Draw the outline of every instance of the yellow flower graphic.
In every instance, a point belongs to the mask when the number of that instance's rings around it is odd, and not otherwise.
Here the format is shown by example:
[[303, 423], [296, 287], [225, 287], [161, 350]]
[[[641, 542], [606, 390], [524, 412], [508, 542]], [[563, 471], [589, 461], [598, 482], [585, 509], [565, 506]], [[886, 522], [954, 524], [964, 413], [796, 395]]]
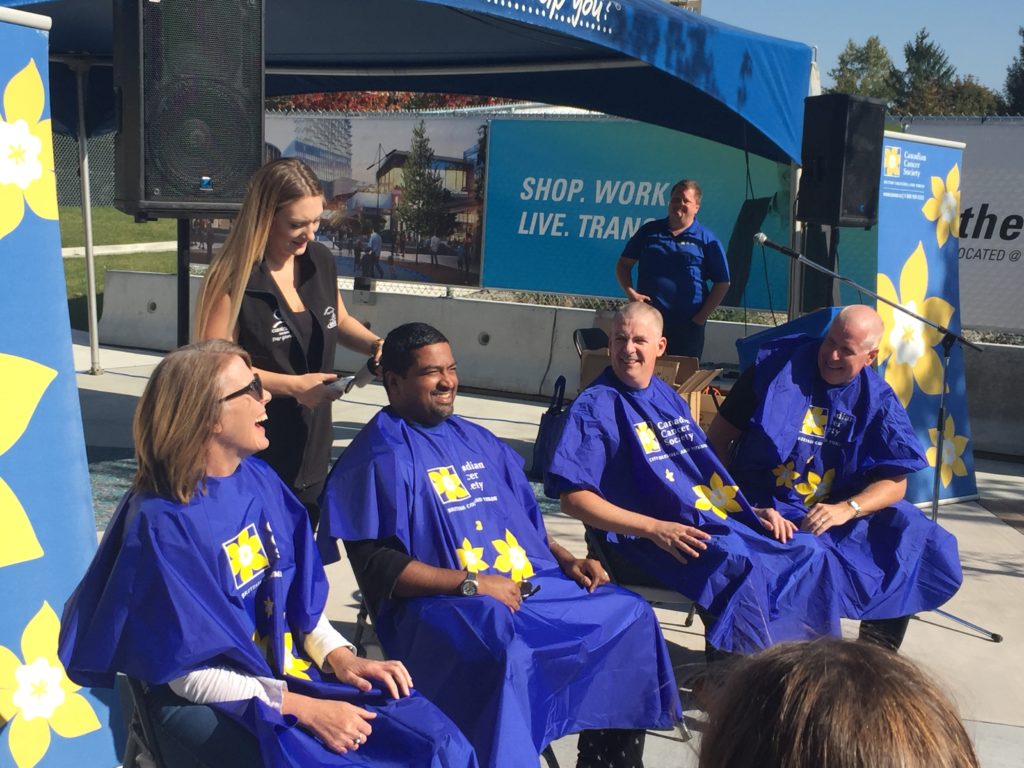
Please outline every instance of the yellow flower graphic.
[[229, 563], [236, 588], [241, 588], [270, 565], [255, 525], [251, 523], [232, 539], [222, 545], [228, 557]]
[[830, 493], [835, 473], [835, 468], [826, 470], [823, 477], [812, 471], [808, 471], [806, 481], [796, 485], [794, 489], [800, 494], [804, 496], [804, 504], [808, 507], [826, 498]]
[[[0, 418], [0, 457], [12, 448], [25, 432], [45, 391], [57, 375], [55, 370], [28, 359], [0, 353], [0, 408], [3, 414]], [[4, 480], [0, 478], [0, 538], [0, 568], [38, 558], [44, 554], [27, 514], [17, 497]]]
[[784, 486], [791, 489], [794, 483], [798, 478], [799, 474], [794, 467], [794, 460], [780, 465], [775, 468], [772, 471], [776, 478], [776, 486]]
[[470, 495], [452, 465], [428, 470], [428, 475], [435, 491], [445, 504], [450, 503], [466, 498]]
[[76, 692], [81, 688], [68, 678], [57, 654], [59, 619], [49, 604], [44, 601], [41, 608], [25, 627], [21, 638], [22, 664], [15, 653], [0, 645], [0, 722], [6, 723], [9, 730], [8, 742], [14, 762], [20, 768], [31, 768], [42, 760], [51, 744], [51, 729], [64, 738], [75, 738], [100, 728], [100, 722], [88, 701]]
[[494, 564], [495, 568], [503, 573], [510, 573], [510, 578], [517, 582], [530, 577], [535, 573], [525, 551], [518, 543], [517, 538], [506, 528], [505, 535], [505, 540], [497, 539], [492, 541], [494, 548], [498, 551], [499, 555]]
[[810, 406], [805, 414], [801, 428], [803, 434], [818, 436], [824, 436], [824, 433], [828, 418], [828, 410], [820, 407]]
[[648, 423], [642, 422], [634, 425], [637, 436], [640, 442], [645, 454], [649, 454], [654, 453], [660, 450], [660, 445], [657, 436]]
[[27, 65], [5, 85], [3, 97], [3, 113], [0, 117], [0, 239], [15, 230], [23, 219], [25, 204], [39, 217], [54, 220], [58, 218], [51, 126], [50, 119], [41, 120], [45, 101], [44, 85], [34, 60], [30, 59]]
[[[966, 436], [956, 435], [954, 422], [951, 416], [947, 416], [943, 431], [943, 449], [939, 471], [943, 487], [948, 487], [952, 480], [953, 476], [962, 477], [967, 475], [967, 469], [961, 457], [969, 440]], [[937, 428], [930, 428], [929, 435], [932, 446], [926, 450], [927, 460], [930, 466], [935, 467], [938, 439], [938, 432]]]
[[700, 510], [711, 511], [718, 516], [725, 519], [728, 513], [740, 512], [741, 508], [735, 497], [738, 491], [738, 487], [734, 485], [725, 485], [719, 474], [716, 472], [711, 475], [710, 486], [697, 485], [692, 488], [697, 497], [695, 504], [696, 508]]
[[886, 176], [898, 177], [901, 173], [901, 148], [897, 146], [886, 146], [884, 149], [884, 167]]
[[932, 198], [928, 199], [922, 209], [924, 216], [930, 221], [936, 222], [936, 239], [939, 247], [944, 246], [950, 234], [954, 237], [959, 237], [960, 199], [959, 183], [960, 179], [958, 165], [954, 164], [947, 176], [945, 182], [939, 177], [935, 176], [931, 177]]
[[283, 673], [290, 676], [306, 680], [310, 680], [310, 676], [307, 671], [311, 667], [312, 662], [295, 656], [294, 641], [291, 632], [285, 632], [283, 637], [284, 653]]
[[461, 568], [471, 573], [478, 573], [489, 568], [489, 565], [483, 561], [483, 547], [473, 547], [468, 538], [463, 538], [462, 547], [457, 550], [457, 556]]
[[[905, 407], [909, 404], [914, 390], [914, 381], [925, 394], [938, 395], [941, 388], [942, 376], [941, 361], [934, 348], [941, 342], [942, 336], [937, 330], [884, 303], [878, 303], [878, 311], [885, 325], [885, 331], [879, 347], [878, 364], [886, 363], [885, 380], [890, 384]], [[878, 293], [884, 298], [898, 303], [907, 309], [947, 328], [955, 309], [946, 301], [936, 296], [926, 297], [928, 281], [928, 268], [923, 246], [920, 242], [901, 270], [899, 296], [886, 274], [878, 273]]]

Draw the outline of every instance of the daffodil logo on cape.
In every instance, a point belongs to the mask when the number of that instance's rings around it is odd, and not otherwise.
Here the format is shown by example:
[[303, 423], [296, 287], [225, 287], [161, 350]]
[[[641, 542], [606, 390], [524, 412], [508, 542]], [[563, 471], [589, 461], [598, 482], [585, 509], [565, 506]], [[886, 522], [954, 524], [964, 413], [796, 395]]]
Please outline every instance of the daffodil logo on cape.
[[828, 469], [821, 477], [813, 471], [808, 471], [805, 482], [797, 484], [794, 489], [804, 497], [804, 504], [809, 507], [827, 497], [831, 491], [835, 473], [835, 469]]
[[469, 493], [464, 486], [453, 466], [428, 469], [428, 475], [435, 491], [444, 504], [453, 503], [469, 497]]
[[897, 146], [884, 146], [884, 163], [885, 175], [888, 177], [899, 177], [901, 174], [901, 147]]
[[828, 410], [820, 407], [810, 406], [805, 414], [801, 428], [803, 434], [814, 436], [824, 436], [825, 429], [828, 419]]
[[489, 568], [489, 564], [483, 560], [483, 547], [474, 547], [468, 538], [464, 538], [461, 546], [456, 552], [461, 569], [471, 573], [478, 573]]
[[[962, 477], [967, 476], [967, 469], [962, 457], [968, 442], [968, 437], [955, 434], [955, 426], [952, 416], [947, 416], [943, 431], [943, 446], [941, 460], [939, 467], [940, 476], [943, 487], [948, 487], [952, 481], [953, 476]], [[926, 452], [926, 457], [930, 466], [935, 467], [937, 462], [938, 429], [930, 428], [929, 435], [931, 446]]]
[[795, 470], [794, 461], [789, 461], [774, 468], [772, 472], [776, 479], [776, 487], [783, 486], [787, 488], [792, 489], [795, 482], [799, 477], [799, 473]]
[[958, 165], [954, 164], [948, 173], [945, 182], [938, 176], [931, 177], [932, 197], [926, 201], [922, 209], [923, 214], [928, 220], [936, 223], [936, 242], [940, 248], [944, 246], [950, 235], [959, 238], [960, 202], [959, 181], [960, 181]]
[[736, 498], [739, 488], [734, 485], [726, 485], [720, 475], [716, 472], [711, 475], [710, 485], [695, 485], [692, 489], [696, 496], [695, 507], [699, 510], [712, 512], [721, 518], [726, 519], [729, 513], [735, 513], [741, 511], [741, 507]]
[[59, 619], [46, 601], [24, 629], [21, 638], [21, 650], [24, 663], [8, 648], [0, 646], [0, 720], [8, 731], [8, 745], [15, 764], [19, 768], [32, 768], [45, 757], [51, 742], [51, 729], [63, 738], [72, 739], [97, 730], [101, 725], [89, 702], [76, 692], [81, 688], [68, 678], [57, 654]]
[[[885, 325], [885, 331], [879, 345], [878, 364], [885, 364], [884, 377], [896, 393], [904, 407], [908, 406], [914, 391], [914, 384], [927, 395], [939, 395], [942, 382], [942, 363], [934, 347], [941, 343], [942, 335], [939, 331], [880, 301], [877, 310]], [[948, 327], [954, 311], [953, 306], [938, 296], [926, 297], [928, 282], [928, 267], [922, 243], [919, 243], [900, 271], [898, 296], [891, 279], [883, 273], [877, 275], [879, 295], [944, 327]]]
[[284, 656], [284, 660], [282, 672], [289, 676], [306, 680], [311, 680], [308, 670], [311, 665], [310, 661], [300, 658], [295, 653], [295, 649], [293, 637], [290, 632], [285, 632], [283, 638]]
[[14, 231], [22, 221], [26, 205], [40, 218], [56, 220], [58, 215], [51, 128], [51, 120], [41, 120], [45, 103], [45, 89], [34, 59], [30, 59], [25, 67], [6, 84], [3, 91], [3, 110], [0, 116], [0, 240]]
[[533, 567], [529, 560], [525, 551], [519, 544], [516, 537], [506, 528], [504, 540], [498, 539], [491, 541], [500, 556], [495, 560], [494, 567], [502, 573], [508, 573], [511, 579], [518, 582], [531, 577], [534, 573]]
[[254, 523], [249, 525], [233, 538], [222, 545], [227, 555], [236, 589], [242, 587], [251, 581], [270, 565]]
[[[28, 359], [0, 353], [0, 401], [3, 405], [3, 414], [0, 420], [0, 457], [12, 449], [25, 432], [45, 391], [57, 375], [55, 370]], [[44, 553], [27, 514], [13, 490], [0, 478], [0, 538], [0, 568], [42, 557]]]
[[634, 425], [635, 431], [645, 455], [656, 453], [661, 451], [661, 447], [657, 435], [647, 422], [641, 422]]

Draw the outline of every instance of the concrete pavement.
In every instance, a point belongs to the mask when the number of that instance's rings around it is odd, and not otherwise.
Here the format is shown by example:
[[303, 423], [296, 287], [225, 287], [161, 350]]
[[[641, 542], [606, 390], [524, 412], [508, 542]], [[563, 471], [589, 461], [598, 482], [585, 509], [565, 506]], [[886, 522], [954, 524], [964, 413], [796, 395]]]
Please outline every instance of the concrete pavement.
[[[1024, 519], [1024, 464], [977, 460], [981, 503], [957, 503], [940, 507], [940, 522], [958, 537], [965, 576], [964, 586], [945, 608], [949, 612], [1004, 636], [1003, 643], [994, 643], [936, 613], [921, 614], [912, 621], [902, 652], [928, 670], [957, 702], [985, 768], [1015, 768], [1024, 762], [1024, 535], [984, 507], [989, 506], [1008, 519]], [[98, 516], [108, 515], [131, 475], [131, 416], [136, 402], [159, 355], [104, 348], [102, 376], [88, 376], [89, 352], [87, 336], [76, 331], [74, 352], [91, 473], [102, 481], [96, 504]], [[544, 404], [497, 396], [462, 393], [456, 411], [497, 433], [528, 460]], [[682, 686], [703, 667], [702, 634], [699, 618], [690, 629], [682, 626], [683, 612], [658, 607], [657, 611]], [[339, 453], [385, 401], [382, 388], [374, 383], [338, 401], [333, 407], [335, 451]], [[673, 734], [651, 733], [648, 738], [644, 763], [650, 768], [695, 767], [702, 713], [690, 708], [687, 720], [696, 737], [685, 745]], [[355, 582], [345, 560], [327, 568], [332, 588], [327, 613], [351, 635], [358, 607]], [[553, 534], [573, 551], [584, 552], [581, 526], [551, 506], [545, 510], [546, 523]], [[566, 737], [553, 745], [562, 768], [575, 765], [575, 737]], [[851, 621], [843, 630], [855, 635], [857, 624]]]

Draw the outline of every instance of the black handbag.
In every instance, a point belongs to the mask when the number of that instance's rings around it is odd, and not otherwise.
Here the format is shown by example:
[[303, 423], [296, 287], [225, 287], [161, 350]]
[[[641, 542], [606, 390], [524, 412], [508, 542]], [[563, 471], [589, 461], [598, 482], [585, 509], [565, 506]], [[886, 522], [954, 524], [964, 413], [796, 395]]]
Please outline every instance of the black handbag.
[[529, 479], [541, 481], [550, 463], [562, 433], [568, 413], [568, 406], [565, 402], [565, 389], [566, 381], [565, 377], [560, 375], [555, 382], [553, 393], [547, 410], [542, 414], [533, 450], [533, 458], [531, 467], [528, 473]]

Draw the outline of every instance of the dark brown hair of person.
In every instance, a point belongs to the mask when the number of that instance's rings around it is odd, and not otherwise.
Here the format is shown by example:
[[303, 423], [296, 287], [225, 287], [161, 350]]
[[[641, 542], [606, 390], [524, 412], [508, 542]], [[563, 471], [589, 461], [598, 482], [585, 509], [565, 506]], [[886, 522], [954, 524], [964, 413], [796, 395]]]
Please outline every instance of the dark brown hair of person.
[[223, 339], [214, 339], [181, 347], [169, 354], [155, 367], [134, 413], [133, 432], [137, 469], [133, 484], [133, 491], [153, 493], [163, 498], [187, 504], [203, 481], [206, 473], [207, 445], [221, 412], [221, 372], [235, 355], [240, 357], [251, 367], [251, 357], [240, 347]]
[[809, 642], [781, 644], [738, 662], [725, 679], [723, 687], [711, 695], [708, 727], [701, 744], [699, 768], [977, 768], [979, 762], [954, 705], [916, 665], [895, 653], [872, 644], [828, 638]]

